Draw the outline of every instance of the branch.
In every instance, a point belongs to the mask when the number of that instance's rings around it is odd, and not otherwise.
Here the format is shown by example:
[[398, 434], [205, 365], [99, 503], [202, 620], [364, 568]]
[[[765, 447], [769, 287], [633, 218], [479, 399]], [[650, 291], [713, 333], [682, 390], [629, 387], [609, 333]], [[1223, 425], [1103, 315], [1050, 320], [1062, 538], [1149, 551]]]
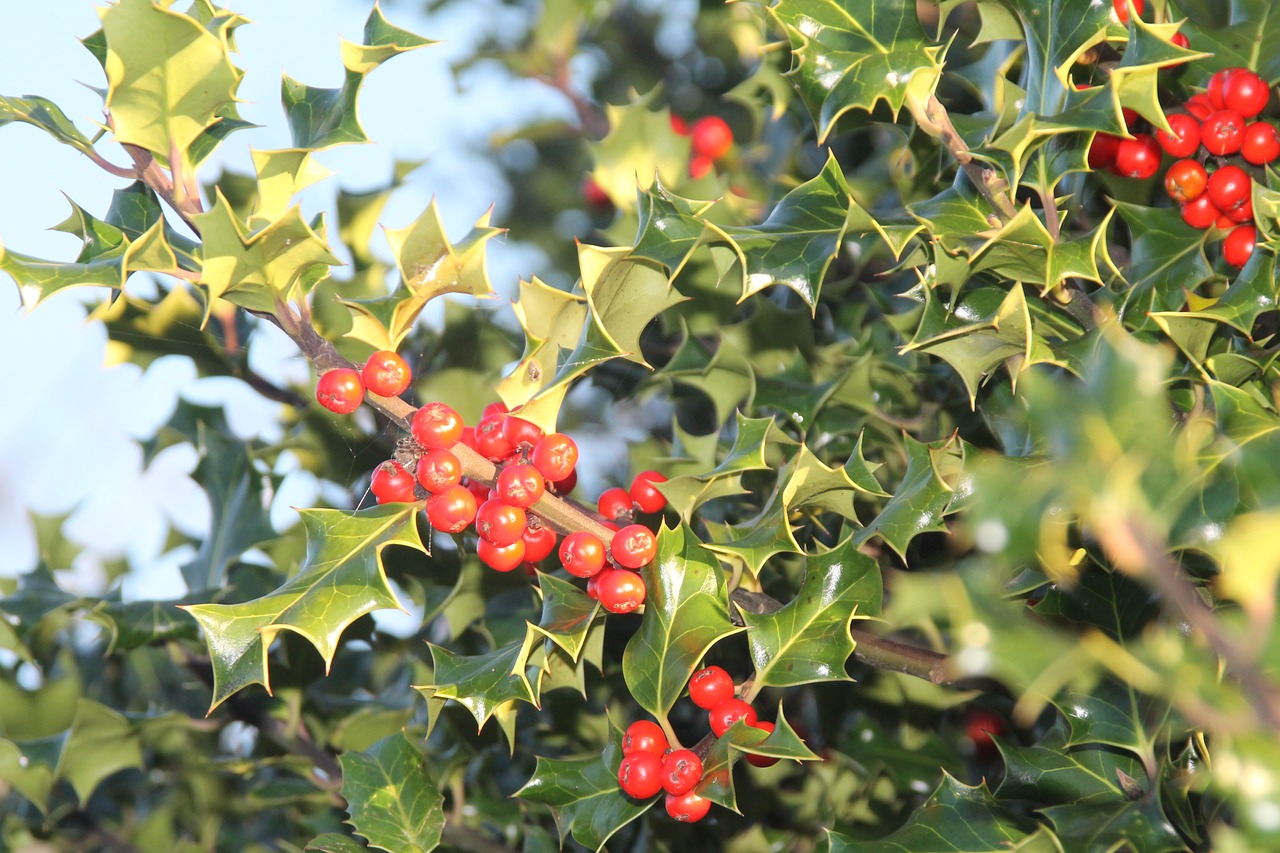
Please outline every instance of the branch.
[[202, 212], [202, 208], [199, 199], [188, 194], [185, 187], [176, 188], [173, 179], [159, 164], [149, 150], [126, 142], [123, 147], [133, 160], [135, 165], [134, 176], [145, 183], [172, 208], [194, 233], [199, 234], [199, 230], [191, 217]]
[[1258, 719], [1269, 728], [1280, 730], [1280, 688], [1265, 678], [1255, 659], [1228, 636], [1221, 623], [1156, 537], [1134, 518], [1125, 518], [1114, 524], [1104, 525], [1097, 530], [1098, 537], [1109, 558], [1122, 571], [1148, 579], [1162, 596], [1196, 632], [1200, 633], [1239, 684]]
[[994, 168], [977, 160], [951, 122], [948, 112], [935, 95], [931, 94], [923, 104], [914, 99], [908, 99], [908, 105], [917, 123], [925, 132], [939, 140], [949, 151], [976, 188], [997, 212], [1001, 220], [1007, 222], [1017, 214], [1011, 196], [1009, 186]]

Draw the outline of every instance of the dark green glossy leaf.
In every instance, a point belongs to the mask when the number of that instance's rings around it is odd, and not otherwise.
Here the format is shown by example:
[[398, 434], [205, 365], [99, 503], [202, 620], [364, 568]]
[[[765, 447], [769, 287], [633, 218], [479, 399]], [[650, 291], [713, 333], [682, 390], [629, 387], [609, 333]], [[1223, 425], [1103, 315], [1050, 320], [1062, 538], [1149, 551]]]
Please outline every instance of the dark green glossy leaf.
[[560, 578], [539, 572], [538, 585], [542, 595], [542, 614], [536, 626], [531, 626], [534, 631], [543, 635], [576, 661], [580, 654], [600, 608], [599, 603], [587, 595], [574, 584]]
[[346, 801], [350, 821], [356, 832], [368, 840], [370, 847], [396, 853], [424, 853], [438, 846], [444, 824], [443, 797], [431, 776], [422, 755], [402, 732], [379, 741], [367, 750], [360, 752], [345, 752], [340, 757], [342, 768], [342, 796]]
[[725, 580], [717, 562], [685, 525], [673, 529], [663, 527], [658, 536], [658, 556], [644, 572], [647, 594], [640, 629], [627, 645], [623, 657], [623, 673], [635, 702], [662, 720], [686, 687], [689, 679], [710, 647], [736, 630], [730, 621]]
[[527, 636], [521, 640], [481, 655], [465, 655], [457, 654], [442, 646], [429, 644], [435, 669], [433, 688], [434, 696], [441, 699], [454, 699], [469, 710], [480, 728], [506, 703], [520, 701], [537, 705], [537, 700], [528, 679], [526, 671], [530, 649]]
[[907, 436], [904, 444], [908, 455], [908, 466], [902, 482], [876, 518], [856, 534], [855, 541], [859, 544], [878, 534], [898, 555], [905, 555], [906, 546], [919, 534], [943, 528], [943, 518], [957, 499], [957, 492], [943, 477], [944, 472], [954, 473], [963, 455], [962, 445], [952, 440], [931, 445], [921, 444]]

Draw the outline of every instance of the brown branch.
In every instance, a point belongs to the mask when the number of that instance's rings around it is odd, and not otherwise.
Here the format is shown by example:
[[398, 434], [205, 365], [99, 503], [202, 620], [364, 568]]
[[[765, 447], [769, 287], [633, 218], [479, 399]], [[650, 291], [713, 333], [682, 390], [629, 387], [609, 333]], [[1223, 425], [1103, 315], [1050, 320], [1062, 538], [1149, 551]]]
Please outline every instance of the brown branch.
[[161, 197], [196, 234], [201, 233], [191, 217], [202, 212], [202, 208], [198, 198], [188, 195], [183, 187], [180, 195], [175, 192], [175, 185], [170, 175], [163, 169], [150, 151], [137, 145], [124, 143], [123, 147], [135, 163], [135, 176], [146, 184]]
[[1115, 523], [1102, 525], [1095, 531], [1109, 558], [1121, 571], [1147, 579], [1193, 630], [1200, 634], [1239, 684], [1259, 721], [1271, 729], [1280, 729], [1280, 686], [1267, 680], [1257, 665], [1257, 660], [1229, 637], [1218, 619], [1157, 537], [1136, 519], [1126, 518]]
[[1014, 218], [1016, 211], [1007, 182], [1000, 176], [996, 169], [977, 160], [954, 126], [945, 107], [932, 94], [922, 103], [914, 99], [908, 99], [908, 105], [917, 123], [925, 132], [939, 140], [949, 151], [978, 191], [987, 199], [1002, 220], [1006, 222]]

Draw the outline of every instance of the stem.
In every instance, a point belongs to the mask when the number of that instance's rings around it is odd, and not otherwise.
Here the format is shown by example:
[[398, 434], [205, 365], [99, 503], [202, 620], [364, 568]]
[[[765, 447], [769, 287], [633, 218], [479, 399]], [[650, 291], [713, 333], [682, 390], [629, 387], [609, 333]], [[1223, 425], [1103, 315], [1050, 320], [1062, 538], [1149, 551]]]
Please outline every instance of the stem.
[[124, 143], [123, 147], [135, 163], [134, 176], [145, 183], [165, 201], [197, 236], [200, 232], [191, 217], [203, 211], [198, 197], [192, 197], [183, 190], [181, 197], [175, 193], [175, 186], [172, 178], [159, 164], [150, 151], [132, 144]]
[[1112, 562], [1122, 571], [1147, 578], [1167, 602], [1171, 604], [1188, 624], [1203, 637], [1238, 682], [1259, 721], [1271, 729], [1280, 729], [1280, 690], [1265, 678], [1255, 659], [1229, 637], [1220, 622], [1197, 592], [1195, 586], [1181, 573], [1180, 566], [1169, 557], [1162, 543], [1136, 519], [1128, 518], [1097, 530], [1099, 539]]
[[996, 211], [1002, 221], [1010, 221], [1017, 213], [1011, 197], [1008, 185], [995, 169], [977, 160], [953, 125], [946, 109], [935, 95], [931, 94], [923, 104], [914, 99], [908, 99], [908, 105], [917, 123], [925, 132], [939, 140], [949, 151], [976, 188]]

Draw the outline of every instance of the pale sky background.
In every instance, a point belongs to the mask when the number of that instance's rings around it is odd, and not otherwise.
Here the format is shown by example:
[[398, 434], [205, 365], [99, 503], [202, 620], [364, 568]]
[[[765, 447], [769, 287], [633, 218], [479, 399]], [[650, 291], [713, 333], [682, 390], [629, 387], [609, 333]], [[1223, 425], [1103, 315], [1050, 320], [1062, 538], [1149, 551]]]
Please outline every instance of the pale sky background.
[[[202, 491], [188, 478], [198, 459], [189, 444], [170, 448], [145, 464], [137, 440], [150, 434], [171, 415], [177, 396], [206, 403], [226, 402], [233, 428], [246, 437], [274, 438], [276, 408], [233, 379], [196, 379], [192, 365], [180, 358], [162, 358], [144, 372], [131, 365], [104, 366], [106, 335], [101, 325], [86, 321], [79, 291], [66, 291], [27, 313], [8, 277], [0, 274], [0, 361], [12, 369], [0, 414], [0, 576], [13, 576], [33, 568], [38, 557], [30, 513], [70, 515], [63, 534], [87, 550], [59, 580], [65, 587], [97, 594], [105, 589], [102, 561], [125, 556], [140, 573], [125, 579], [126, 597], [166, 598], [185, 592], [177, 568], [192, 555], [188, 548], [162, 553], [169, 524], [194, 537], [208, 529], [208, 506]], [[566, 99], [534, 82], [508, 79], [493, 66], [467, 73], [458, 92], [447, 63], [466, 52], [484, 25], [520, 33], [524, 17], [490, 0], [473, 0], [426, 21], [415, 3], [396, 3], [383, 10], [393, 23], [445, 43], [399, 56], [369, 75], [361, 95], [361, 119], [374, 145], [346, 146], [321, 154], [319, 160], [337, 174], [302, 199], [306, 215], [328, 208], [338, 186], [357, 190], [386, 183], [396, 159], [427, 160], [383, 213], [383, 224], [400, 228], [417, 216], [435, 194], [450, 235], [461, 236], [491, 204], [506, 204], [505, 186], [494, 167], [475, 154], [493, 133], [533, 120], [571, 115]], [[215, 176], [221, 162], [251, 173], [248, 151], [289, 145], [278, 96], [282, 71], [313, 86], [340, 85], [339, 36], [358, 42], [371, 4], [350, 0], [243, 0], [230, 6], [254, 22], [237, 30], [238, 64], [248, 72], [240, 91], [243, 117], [265, 127], [234, 134], [201, 176]], [[63, 193], [97, 216], [105, 214], [112, 190], [128, 183], [107, 175], [78, 153], [24, 124], [0, 127], [0, 242], [16, 251], [56, 259], [73, 259], [79, 242], [68, 234], [46, 231], [69, 213]], [[40, 3], [0, 2], [0, 94], [39, 94], [53, 99], [86, 134], [101, 117], [100, 98], [80, 84], [104, 86], [100, 66], [76, 40], [99, 26], [93, 0], [44, 0]], [[257, 370], [281, 381], [306, 382], [309, 370], [279, 333], [254, 341], [250, 354]], [[496, 285], [513, 293], [516, 280], [540, 272], [541, 254], [524, 247], [493, 240], [488, 262]], [[288, 477], [273, 505], [273, 520], [281, 529], [296, 519], [290, 507], [324, 500], [311, 476], [300, 471]], [[106, 146], [102, 153], [123, 164], [126, 156]]]

